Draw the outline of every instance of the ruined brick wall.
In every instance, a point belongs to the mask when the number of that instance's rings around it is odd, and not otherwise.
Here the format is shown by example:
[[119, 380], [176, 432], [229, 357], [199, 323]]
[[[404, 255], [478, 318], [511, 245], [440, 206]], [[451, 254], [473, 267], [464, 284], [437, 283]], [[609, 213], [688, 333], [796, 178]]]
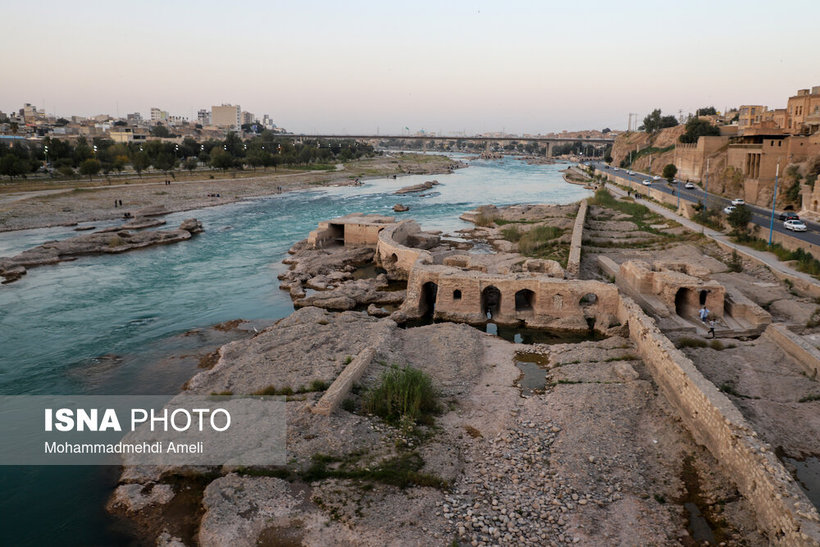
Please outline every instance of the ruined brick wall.
[[777, 458], [768, 444], [762, 441], [731, 401], [698, 371], [692, 362], [662, 334], [651, 319], [631, 299], [621, 296], [618, 308], [618, 319], [628, 325], [630, 336], [656, 383], [696, 440], [707, 448], [734, 479], [738, 488], [753, 506], [761, 529], [766, 532], [771, 543], [781, 545], [820, 545], [820, 515]]
[[583, 236], [583, 229], [588, 208], [587, 200], [582, 200], [577, 213], [574, 225], [570, 244], [570, 248], [566, 271], [570, 277], [577, 277], [580, 269], [581, 252]]

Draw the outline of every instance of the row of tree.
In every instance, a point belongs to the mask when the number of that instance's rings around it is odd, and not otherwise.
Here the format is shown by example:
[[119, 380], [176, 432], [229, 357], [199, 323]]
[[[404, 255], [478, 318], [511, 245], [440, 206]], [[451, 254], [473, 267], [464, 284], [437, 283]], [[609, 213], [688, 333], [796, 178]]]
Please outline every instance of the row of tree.
[[63, 139], [48, 138], [36, 144], [22, 143], [12, 145], [0, 144], [0, 175], [16, 178], [45, 169], [69, 177], [78, 173], [87, 177], [102, 173], [121, 172], [129, 166], [139, 175], [150, 167], [165, 172], [180, 168], [193, 170], [204, 164], [216, 169], [242, 169], [248, 167], [306, 166], [342, 162], [375, 155], [373, 146], [350, 140], [307, 140], [300, 142], [266, 131], [250, 139], [244, 140], [234, 133], [229, 133], [224, 140], [211, 140], [201, 143], [188, 137], [178, 144], [159, 141], [124, 144], [97, 137], [89, 141], [82, 136], [74, 143]]

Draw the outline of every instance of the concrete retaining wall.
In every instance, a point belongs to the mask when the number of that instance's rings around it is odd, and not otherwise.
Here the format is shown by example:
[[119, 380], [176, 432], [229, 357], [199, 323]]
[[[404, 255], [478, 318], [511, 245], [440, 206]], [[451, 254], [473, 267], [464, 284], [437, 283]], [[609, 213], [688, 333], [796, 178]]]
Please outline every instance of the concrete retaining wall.
[[788, 330], [785, 325], [779, 324], [770, 324], [764, 332], [764, 335], [774, 342], [786, 353], [797, 361], [806, 371], [809, 376], [813, 378], [817, 377], [820, 370], [820, 351], [797, 335]]
[[566, 271], [570, 277], [577, 277], [580, 269], [581, 251], [582, 247], [583, 231], [588, 205], [586, 200], [582, 200], [577, 213], [571, 239], [569, 255]]
[[820, 515], [783, 466], [766, 443], [762, 441], [731, 401], [700, 373], [691, 361], [668, 340], [633, 300], [622, 296], [618, 307], [618, 320], [628, 325], [630, 336], [643, 360], [663, 394], [675, 409], [695, 439], [706, 447], [726, 469], [755, 510], [760, 528], [767, 533], [770, 543], [781, 545], [820, 545]]

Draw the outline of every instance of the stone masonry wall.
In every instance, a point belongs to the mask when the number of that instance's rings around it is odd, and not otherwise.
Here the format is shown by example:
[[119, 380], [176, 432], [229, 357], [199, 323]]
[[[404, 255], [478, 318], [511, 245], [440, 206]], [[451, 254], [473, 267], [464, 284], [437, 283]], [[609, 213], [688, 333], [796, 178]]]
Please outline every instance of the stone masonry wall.
[[658, 386], [698, 442], [706, 446], [734, 479], [739, 489], [754, 507], [760, 528], [767, 533], [770, 543], [780, 545], [820, 545], [820, 515], [783, 466], [766, 443], [761, 440], [730, 400], [699, 372], [691, 361], [664, 336], [649, 317], [631, 299], [621, 296], [618, 308], [618, 320], [628, 325], [630, 336]]
[[579, 207], [576, 217], [571, 238], [570, 248], [566, 271], [570, 277], [577, 277], [580, 269], [581, 252], [583, 236], [583, 229], [588, 208], [587, 200], [582, 200]]

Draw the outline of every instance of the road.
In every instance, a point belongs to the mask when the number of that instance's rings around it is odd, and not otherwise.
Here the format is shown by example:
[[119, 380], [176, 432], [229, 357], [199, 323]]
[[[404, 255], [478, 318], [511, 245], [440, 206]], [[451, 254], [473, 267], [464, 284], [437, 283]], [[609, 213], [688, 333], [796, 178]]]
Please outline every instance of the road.
[[[706, 193], [696, 184], [695, 189], [685, 190], [683, 181], [675, 185], [669, 184], [666, 180], [654, 181], [651, 175], [635, 171], [633, 175], [629, 175], [626, 169], [615, 169], [601, 162], [587, 162], [603, 172], [608, 172], [614, 176], [640, 184], [647, 179], [652, 181], [651, 187], [668, 194], [675, 195], [678, 185], [680, 192], [680, 199], [694, 203], [706, 203]], [[784, 233], [812, 244], [820, 245], [820, 224], [803, 219], [809, 229], [805, 232], [794, 232], [783, 227], [783, 221], [779, 220], [780, 211], [776, 211], [774, 223], [774, 231]], [[752, 212], [752, 222], [761, 227], [760, 238], [768, 239], [771, 217], [771, 209], [767, 209], [747, 203], [746, 207], [750, 208]], [[708, 204], [710, 208], [719, 208], [719, 214], [723, 214], [723, 208], [731, 204], [731, 199], [709, 193]]]

